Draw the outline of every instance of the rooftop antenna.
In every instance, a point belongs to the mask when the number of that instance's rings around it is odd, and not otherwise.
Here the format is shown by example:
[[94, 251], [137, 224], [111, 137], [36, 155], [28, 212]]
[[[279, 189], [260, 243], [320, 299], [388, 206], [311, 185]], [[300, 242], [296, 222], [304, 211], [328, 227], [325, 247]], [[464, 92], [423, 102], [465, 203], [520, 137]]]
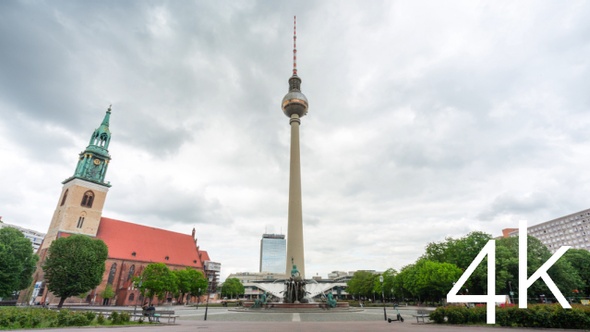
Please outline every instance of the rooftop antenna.
[[297, 58], [296, 39], [296, 16], [294, 16], [294, 35], [293, 40], [294, 40], [293, 59], [293, 75], [296, 76], [297, 76]]

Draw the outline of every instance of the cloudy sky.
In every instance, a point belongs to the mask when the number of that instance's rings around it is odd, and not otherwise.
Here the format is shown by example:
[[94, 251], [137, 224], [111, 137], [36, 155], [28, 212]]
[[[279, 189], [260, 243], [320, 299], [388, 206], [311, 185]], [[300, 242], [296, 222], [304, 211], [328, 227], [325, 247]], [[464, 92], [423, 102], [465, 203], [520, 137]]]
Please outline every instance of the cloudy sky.
[[200, 246], [222, 265], [222, 278], [236, 271], [258, 271], [259, 241], [264, 232], [285, 233], [287, 226], [290, 123], [279, 107], [292, 71], [293, 15], [297, 15], [298, 70], [311, 108], [300, 126], [306, 274], [326, 276], [330, 271], [399, 268], [418, 259], [427, 243], [480, 230], [494, 235], [526, 218], [531, 225], [590, 208], [590, 92], [590, 1], [462, 1], [42, 1], [0, 1], [0, 211], [3, 221], [46, 232], [59, 197], [63, 180], [73, 175], [77, 159], [112, 103], [110, 154], [113, 158], [106, 179], [112, 183], [103, 216], [188, 233], [195, 227]]

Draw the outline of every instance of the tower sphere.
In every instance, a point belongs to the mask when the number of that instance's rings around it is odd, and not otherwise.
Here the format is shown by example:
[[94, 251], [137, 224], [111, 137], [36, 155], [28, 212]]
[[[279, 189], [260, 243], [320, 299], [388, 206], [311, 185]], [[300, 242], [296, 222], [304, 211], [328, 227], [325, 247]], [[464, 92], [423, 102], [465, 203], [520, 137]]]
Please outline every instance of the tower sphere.
[[290, 118], [293, 114], [297, 114], [300, 118], [307, 114], [308, 105], [308, 101], [304, 94], [300, 90], [300, 86], [301, 80], [298, 76], [294, 76], [289, 79], [290, 86], [290, 90], [285, 96], [282, 101], [282, 108], [286, 116]]

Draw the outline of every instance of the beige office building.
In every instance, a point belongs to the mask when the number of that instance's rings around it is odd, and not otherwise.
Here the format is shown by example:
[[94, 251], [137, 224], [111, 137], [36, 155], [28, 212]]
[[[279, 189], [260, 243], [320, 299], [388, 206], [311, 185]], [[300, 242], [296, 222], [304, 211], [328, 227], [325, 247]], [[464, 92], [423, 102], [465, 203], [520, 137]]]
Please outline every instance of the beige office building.
[[[575, 249], [583, 249], [590, 250], [590, 208], [582, 211], [561, 217], [532, 226], [527, 227], [527, 234], [535, 237], [545, 244], [552, 253], [556, 252], [561, 246], [570, 246]], [[508, 236], [517, 236], [519, 232], [515, 229], [508, 233]]]

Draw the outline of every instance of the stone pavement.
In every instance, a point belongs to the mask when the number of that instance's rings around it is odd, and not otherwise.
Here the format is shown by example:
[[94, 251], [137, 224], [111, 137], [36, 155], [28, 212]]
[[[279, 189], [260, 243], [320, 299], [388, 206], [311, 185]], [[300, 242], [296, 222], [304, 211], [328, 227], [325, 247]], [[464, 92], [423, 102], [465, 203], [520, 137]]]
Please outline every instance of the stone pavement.
[[[397, 322], [387, 323], [384, 319], [382, 308], [366, 309], [359, 312], [286, 313], [261, 312], [237, 312], [231, 311], [226, 308], [208, 308], [208, 320], [204, 321], [204, 308], [198, 308], [179, 307], [162, 308], [162, 310], [174, 309], [179, 316], [176, 325], [157, 324], [146, 324], [138, 326], [115, 328], [92, 328], [91, 332], [148, 332], [152, 331], [181, 332], [197, 332], [201, 331], [212, 332], [303, 332], [320, 331], [324, 332], [401, 331], [424, 332], [450, 331], [467, 332], [527, 332], [538, 331], [538, 329], [518, 328], [513, 328], [457, 326], [444, 326], [432, 324], [417, 324], [411, 313], [415, 313], [415, 308], [403, 308], [400, 312], [405, 319], [404, 323]], [[88, 332], [89, 328], [68, 328], [67, 332]], [[579, 330], [544, 329], [551, 332], [564, 331], [572, 332]], [[389, 307], [386, 312], [394, 318], [396, 312]], [[30, 331], [44, 331], [38, 329]]]

